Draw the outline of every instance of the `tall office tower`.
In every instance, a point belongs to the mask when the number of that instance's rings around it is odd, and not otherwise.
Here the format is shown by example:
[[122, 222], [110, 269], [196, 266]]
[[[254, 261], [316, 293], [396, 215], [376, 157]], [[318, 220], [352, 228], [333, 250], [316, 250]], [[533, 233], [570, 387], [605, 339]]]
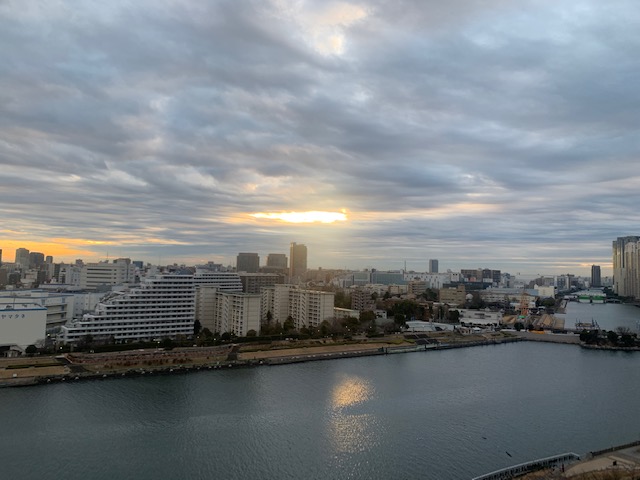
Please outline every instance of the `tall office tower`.
[[45, 257], [43, 253], [37, 252], [30, 252], [29, 255], [29, 268], [40, 268], [44, 263]]
[[21, 267], [25, 269], [29, 267], [29, 250], [25, 248], [18, 248], [17, 250], [16, 248], [15, 259], [15, 263]]
[[290, 246], [290, 269], [289, 273], [290, 277], [290, 281], [296, 278], [301, 279], [306, 274], [307, 268], [307, 247], [301, 244], [299, 245], [294, 242], [292, 242]]
[[256, 253], [239, 253], [237, 256], [236, 272], [240, 272], [253, 273], [257, 273], [259, 269], [259, 255]]
[[46, 256], [45, 261], [45, 263], [50, 264], [54, 263], [53, 262], [53, 257], [49, 255], [50, 256]]
[[613, 288], [615, 293], [622, 296], [640, 298], [640, 259], [639, 255], [640, 249], [640, 237], [636, 236], [628, 236], [626, 237], [619, 237], [612, 243], [613, 251], [613, 268], [614, 284]]
[[2, 264], [2, 249], [0, 249], [0, 267]]
[[270, 253], [267, 257], [267, 262], [266, 266], [276, 268], [287, 269], [288, 266], [287, 257], [285, 254]]
[[429, 262], [429, 273], [438, 273], [438, 260], [436, 259], [430, 259]]
[[594, 287], [600, 287], [602, 286], [601, 281], [601, 269], [599, 265], [592, 265], [591, 270], [591, 286]]

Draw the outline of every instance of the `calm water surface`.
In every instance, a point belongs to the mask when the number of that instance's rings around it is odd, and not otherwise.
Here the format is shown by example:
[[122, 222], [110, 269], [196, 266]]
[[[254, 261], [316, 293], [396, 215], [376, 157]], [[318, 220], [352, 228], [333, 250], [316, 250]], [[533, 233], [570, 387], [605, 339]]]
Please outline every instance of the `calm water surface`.
[[[564, 314], [566, 328], [573, 328], [576, 322], [590, 323], [594, 319], [602, 329], [615, 331], [617, 327], [625, 327], [630, 329], [633, 333], [638, 333], [638, 329], [640, 320], [640, 308], [626, 304], [591, 304], [587, 303], [569, 302], [565, 316]], [[560, 318], [564, 315], [558, 315]]]
[[183, 375], [100, 381], [0, 390], [0, 462], [3, 478], [38, 479], [286, 479], [464, 479], [515, 463], [567, 451], [582, 453], [640, 438], [640, 417], [636, 414], [640, 398], [640, 354], [583, 350], [576, 346], [524, 343], [329, 361], [274, 367], [205, 372]]

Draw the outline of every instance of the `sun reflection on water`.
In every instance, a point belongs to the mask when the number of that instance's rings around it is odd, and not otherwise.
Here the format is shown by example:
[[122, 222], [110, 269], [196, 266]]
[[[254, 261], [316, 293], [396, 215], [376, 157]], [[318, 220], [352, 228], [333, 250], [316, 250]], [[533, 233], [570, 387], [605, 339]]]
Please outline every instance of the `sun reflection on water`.
[[360, 413], [357, 407], [373, 399], [375, 393], [371, 384], [362, 378], [355, 376], [347, 376], [335, 386], [331, 396], [331, 411], [329, 427], [330, 440], [337, 453], [354, 453], [367, 451], [375, 445], [382, 434], [380, 422], [376, 415]]

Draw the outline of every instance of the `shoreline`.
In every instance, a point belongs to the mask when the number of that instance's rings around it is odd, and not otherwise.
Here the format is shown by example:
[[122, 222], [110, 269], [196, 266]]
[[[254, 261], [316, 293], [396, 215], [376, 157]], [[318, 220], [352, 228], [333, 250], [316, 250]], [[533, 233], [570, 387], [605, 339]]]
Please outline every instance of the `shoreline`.
[[[219, 359], [211, 362], [193, 363], [179, 363], [163, 365], [133, 365], [129, 368], [109, 370], [89, 370], [96, 364], [72, 363], [74, 357], [64, 356], [67, 365], [59, 364], [69, 369], [63, 373], [35, 375], [0, 379], [0, 388], [11, 388], [54, 384], [55, 383], [75, 383], [80, 381], [97, 380], [192, 373], [198, 371], [285, 365], [315, 361], [420, 352], [505, 344], [524, 341], [517, 337], [502, 337], [497, 338], [459, 342], [445, 342], [424, 345], [408, 344], [403, 345], [374, 343], [368, 344], [349, 344], [336, 346], [329, 352], [326, 347], [305, 346], [303, 354], [297, 349], [284, 349], [243, 352], [237, 353], [238, 359]], [[187, 355], [192, 349], [185, 351], [171, 352], [179, 356], [174, 356], [169, 352], [144, 352], [151, 355], [155, 354], [159, 355], [166, 354], [168, 358], [177, 359], [181, 355]], [[46, 357], [50, 362], [52, 358], [56, 358], [61, 361], [61, 357]], [[87, 356], [99, 354], [83, 354], [82, 360]], [[132, 357], [136, 352], [123, 355]]]

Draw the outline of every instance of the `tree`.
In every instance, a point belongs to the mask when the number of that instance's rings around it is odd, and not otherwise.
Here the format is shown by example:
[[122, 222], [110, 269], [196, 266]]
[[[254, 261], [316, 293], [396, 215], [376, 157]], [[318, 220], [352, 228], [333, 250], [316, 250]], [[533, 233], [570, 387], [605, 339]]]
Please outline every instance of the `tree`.
[[607, 334], [607, 338], [609, 342], [613, 345], [617, 345], [618, 341], [618, 335], [616, 332], [612, 331], [608, 331]]
[[33, 356], [38, 351], [36, 346], [34, 345], [30, 345], [26, 347], [25, 352], [28, 356]]
[[256, 330], [252, 329], [249, 329], [246, 335], [248, 337], [256, 337], [257, 335], [257, 334]]
[[172, 339], [168, 337], [165, 337], [162, 342], [162, 346], [164, 349], [165, 350], [172, 350], [174, 347], [174, 343]]
[[459, 321], [460, 317], [460, 312], [457, 310], [449, 310], [448, 315], [448, 320], [452, 323], [456, 323]]
[[404, 326], [406, 322], [406, 318], [405, 315], [401, 313], [398, 313], [394, 315], [394, 323], [399, 326]]
[[364, 322], [368, 322], [375, 321], [376, 317], [375, 313], [370, 310], [366, 310], [368, 311], [361, 311], [359, 315], [359, 320], [361, 323]]
[[521, 322], [516, 322], [514, 325], [514, 327], [516, 331], [520, 331], [524, 329], [524, 324]]
[[321, 324], [320, 325], [320, 334], [324, 337], [326, 337], [331, 331], [331, 325], [327, 320], [323, 320]]
[[283, 329], [285, 333], [286, 332], [293, 330], [295, 327], [294, 320], [292, 316], [288, 316], [283, 325]]
[[266, 314], [266, 323], [270, 325], [273, 319], [273, 315], [271, 311], [269, 309]]
[[194, 330], [193, 335], [196, 336], [199, 334], [202, 328], [201, 323], [197, 318], [194, 323]]

